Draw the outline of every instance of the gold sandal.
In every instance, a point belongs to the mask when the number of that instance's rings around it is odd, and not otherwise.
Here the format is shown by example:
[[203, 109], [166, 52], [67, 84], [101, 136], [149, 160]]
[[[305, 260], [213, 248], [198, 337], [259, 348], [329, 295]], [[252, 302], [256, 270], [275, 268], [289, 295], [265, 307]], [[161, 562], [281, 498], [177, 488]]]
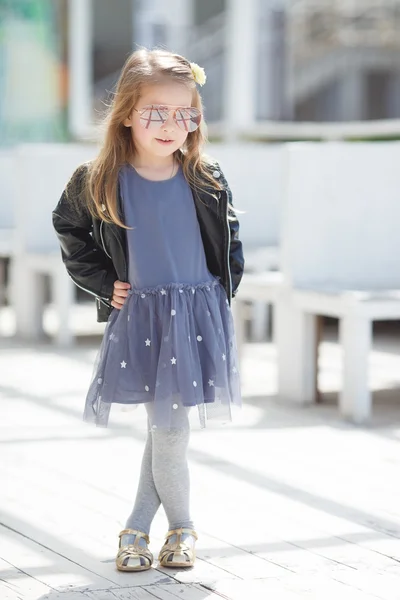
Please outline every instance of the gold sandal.
[[[187, 528], [178, 528], [180, 529], [170, 530], [166, 535], [166, 541], [160, 551], [158, 559], [161, 566], [175, 568], [188, 567], [192, 567], [194, 564], [196, 556], [194, 545], [189, 542], [189, 538], [187, 538], [183, 541], [181, 541], [182, 534], [187, 533], [195, 540], [199, 539], [195, 531]], [[176, 541], [172, 543], [167, 542], [174, 535], [176, 535]]]
[[[118, 570], [123, 571], [141, 571], [150, 569], [153, 563], [153, 554], [146, 548], [139, 545], [139, 542], [142, 537], [148, 545], [150, 541], [148, 535], [137, 530], [129, 529], [124, 529], [119, 534], [119, 550], [116, 559], [116, 565]], [[133, 544], [122, 545], [122, 536], [127, 534], [133, 535], [137, 536]]]

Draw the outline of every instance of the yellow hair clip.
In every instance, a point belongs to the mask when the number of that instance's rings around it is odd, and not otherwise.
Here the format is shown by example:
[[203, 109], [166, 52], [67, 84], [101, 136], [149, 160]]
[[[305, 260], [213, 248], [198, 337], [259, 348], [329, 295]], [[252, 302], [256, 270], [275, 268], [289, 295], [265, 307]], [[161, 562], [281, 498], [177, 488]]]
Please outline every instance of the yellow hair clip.
[[206, 77], [204, 69], [197, 64], [193, 62], [190, 63], [190, 64], [192, 72], [195, 82], [202, 86], [203, 86], [206, 81]]

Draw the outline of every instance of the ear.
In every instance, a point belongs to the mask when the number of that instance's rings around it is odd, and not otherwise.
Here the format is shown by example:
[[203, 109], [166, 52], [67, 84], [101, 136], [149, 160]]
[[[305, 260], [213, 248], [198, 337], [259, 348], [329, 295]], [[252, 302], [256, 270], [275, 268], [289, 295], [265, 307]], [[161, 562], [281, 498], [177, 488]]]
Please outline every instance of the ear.
[[127, 127], [131, 127], [132, 125], [132, 115], [130, 115], [130, 116], [126, 118], [123, 122], [124, 126]]

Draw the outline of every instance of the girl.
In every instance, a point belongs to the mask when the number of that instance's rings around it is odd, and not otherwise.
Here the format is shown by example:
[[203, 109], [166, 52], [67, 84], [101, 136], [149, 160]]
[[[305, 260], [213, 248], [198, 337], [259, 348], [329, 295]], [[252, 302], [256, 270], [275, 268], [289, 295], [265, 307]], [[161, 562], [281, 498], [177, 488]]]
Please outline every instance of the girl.
[[211, 418], [230, 419], [233, 408], [241, 403], [233, 325], [230, 309], [231, 298], [237, 291], [244, 265], [241, 243], [238, 238], [238, 222], [232, 207], [230, 190], [219, 166], [200, 152], [204, 141], [201, 97], [196, 86], [205, 82], [204, 70], [179, 55], [162, 50], [141, 49], [132, 54], [123, 68], [107, 119], [105, 140], [96, 160], [79, 167], [73, 175], [53, 213], [53, 223], [60, 241], [63, 261], [72, 280], [97, 298], [98, 321], [107, 321], [85, 405], [84, 420], [107, 427], [111, 403], [145, 405], [147, 411], [148, 431], [137, 495], [133, 510], [120, 534], [116, 565], [119, 570], [138, 571], [150, 568], [154, 558], [148, 548], [150, 525], [162, 502], [169, 522], [169, 530], [159, 556], [160, 565], [168, 567], [190, 567], [194, 564], [196, 534], [189, 510], [189, 478], [187, 454], [190, 427], [189, 412], [197, 411], [202, 426]]

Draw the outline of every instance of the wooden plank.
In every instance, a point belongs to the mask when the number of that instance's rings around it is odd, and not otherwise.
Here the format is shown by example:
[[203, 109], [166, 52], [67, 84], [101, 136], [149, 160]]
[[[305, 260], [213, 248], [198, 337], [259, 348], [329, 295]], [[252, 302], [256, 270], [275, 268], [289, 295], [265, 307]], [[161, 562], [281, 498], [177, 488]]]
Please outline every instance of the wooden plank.
[[[283, 576], [288, 572], [285, 568], [275, 564], [266, 558], [258, 556], [250, 551], [242, 548], [237, 545], [234, 546], [228, 543], [203, 533], [200, 537], [197, 546], [197, 557], [210, 564], [218, 567], [230, 573], [234, 577], [245, 579], [265, 577], [276, 577]], [[241, 526], [238, 524], [236, 531], [240, 536]]]
[[217, 567], [198, 558], [193, 569], [177, 569], [158, 567], [159, 572], [172, 576], [176, 580], [182, 583], [194, 583], [198, 582], [201, 583], [218, 580], [229, 579], [233, 579], [238, 580], [238, 578], [230, 572]]
[[313, 576], [304, 576], [294, 574], [278, 580], [273, 579], [244, 582], [237, 582], [225, 581], [214, 584], [213, 589], [224, 598], [231, 600], [241, 600], [248, 598], [259, 600], [266, 598], [272, 598], [275, 600], [287, 600], [321, 598], [339, 598], [343, 600], [375, 600], [380, 597], [364, 592], [332, 580], [328, 577], [324, 578]]
[[400, 596], [400, 572], [396, 575], [387, 572], [377, 573], [371, 570], [363, 569], [365, 570], [353, 570], [349, 572], [341, 572], [333, 575], [332, 577], [352, 589], [371, 594], [383, 600], [399, 600]]
[[0, 596], [1, 600], [32, 600], [33, 598], [37, 598], [51, 591], [50, 587], [46, 585], [36, 578], [31, 576], [15, 567], [7, 561], [0, 558]]
[[[39, 600], [155, 600], [175, 600], [178, 598], [181, 600], [221, 600], [221, 596], [203, 587], [195, 585], [169, 584], [165, 585], [160, 585], [139, 587], [111, 588], [107, 590], [79, 590], [67, 592], [52, 592]], [[33, 598], [28, 600], [38, 600]]]
[[267, 580], [249, 581], [241, 581], [237, 582], [227, 581], [219, 581], [211, 584], [212, 590], [221, 597], [228, 600], [240, 600], [247, 599], [261, 600], [269, 598], [273, 598], [273, 600], [298, 600], [303, 597], [299, 593], [289, 590], [282, 580], [272, 579]]
[[0, 530], [0, 557], [10, 562], [29, 576], [34, 577], [51, 589], [83, 586], [89, 588], [101, 589], [106, 587], [111, 583], [106, 579], [72, 561], [67, 559], [24, 536], [18, 534], [1, 525]]
[[162, 585], [150, 586], [146, 589], [150, 591], [154, 598], [161, 600], [175, 600], [178, 598], [181, 600], [221, 600], [221, 596], [206, 588], [198, 584], [168, 584]]
[[[154, 600], [154, 595], [142, 587], [130, 587], [128, 588], [113, 588], [109, 590], [104, 590], [100, 592], [96, 591], [85, 592], [85, 600]], [[140, 578], [141, 573], [130, 573], [131, 576]]]

